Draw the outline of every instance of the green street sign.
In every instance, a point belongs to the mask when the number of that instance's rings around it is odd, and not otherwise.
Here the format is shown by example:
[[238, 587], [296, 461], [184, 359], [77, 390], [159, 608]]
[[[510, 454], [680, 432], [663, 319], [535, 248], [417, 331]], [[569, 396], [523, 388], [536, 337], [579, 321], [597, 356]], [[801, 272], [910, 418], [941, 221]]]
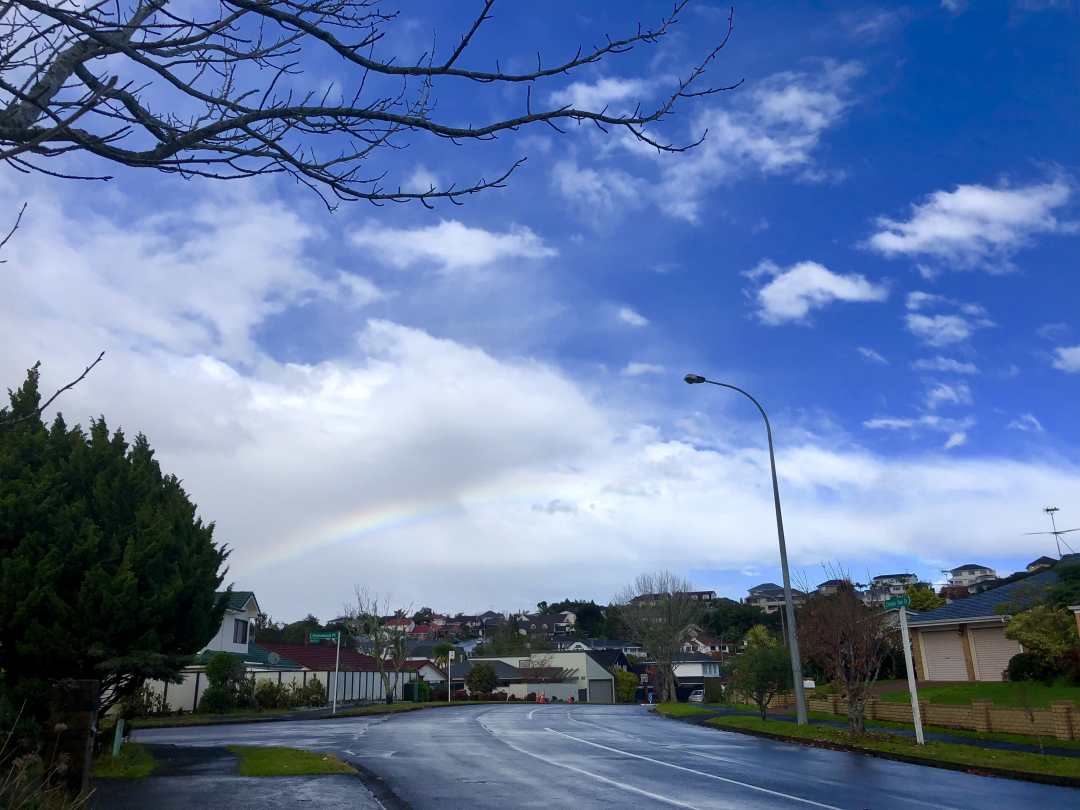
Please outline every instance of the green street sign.
[[309, 633], [309, 639], [311, 642], [324, 641], [336, 641], [337, 637], [337, 631], [315, 631]]
[[885, 608], [889, 610], [903, 608], [910, 606], [910, 597], [904, 596], [893, 597], [886, 600], [885, 604]]

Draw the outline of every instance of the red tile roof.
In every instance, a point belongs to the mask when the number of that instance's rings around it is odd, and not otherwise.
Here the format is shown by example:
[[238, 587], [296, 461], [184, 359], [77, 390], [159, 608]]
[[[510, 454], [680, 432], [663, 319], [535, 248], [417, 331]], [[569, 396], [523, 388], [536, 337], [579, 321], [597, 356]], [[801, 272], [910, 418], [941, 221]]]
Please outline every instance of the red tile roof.
[[425, 659], [423, 660], [408, 660], [404, 662], [403, 668], [406, 670], [418, 670], [426, 666], [430, 666], [445, 677], [445, 673], [442, 668], [430, 660]]
[[[305, 668], [314, 671], [334, 671], [337, 652], [336, 646], [319, 644], [308, 645], [265, 642], [257, 642], [255, 645], [269, 652], [276, 652], [284, 659], [295, 661]], [[376, 662], [373, 657], [361, 654], [343, 646], [340, 653], [340, 671], [376, 671]]]

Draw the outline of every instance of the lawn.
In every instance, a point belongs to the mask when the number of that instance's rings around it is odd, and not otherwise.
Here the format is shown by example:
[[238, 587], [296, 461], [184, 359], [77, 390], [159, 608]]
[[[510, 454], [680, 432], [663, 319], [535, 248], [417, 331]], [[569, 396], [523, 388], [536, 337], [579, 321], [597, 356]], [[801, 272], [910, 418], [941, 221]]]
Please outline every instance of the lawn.
[[[1052, 686], [1029, 682], [973, 683], [965, 684], [919, 687], [919, 697], [934, 704], [966, 705], [975, 700], [992, 700], [996, 707], [1022, 708], [1028, 700], [1032, 708], [1049, 708], [1052, 701], [1071, 700], [1080, 705], [1080, 687]], [[883, 693], [880, 700], [893, 703], [907, 703], [909, 699], [908, 691], [904, 690]]]
[[125, 779], [133, 779], [145, 777], [154, 770], [155, 762], [149, 751], [141, 744], [128, 742], [121, 749], [119, 756], [114, 759], [111, 755], [111, 750], [103, 753], [96, 757], [93, 763], [92, 774], [94, 778]]
[[257, 777], [335, 774], [356, 774], [355, 769], [332, 754], [308, 751], [283, 747], [267, 747], [234, 745], [227, 748], [239, 758], [239, 775]]
[[925, 759], [927, 764], [948, 763], [978, 769], [996, 768], [1018, 772], [1080, 779], [1080, 758], [978, 748], [966, 745], [934, 742], [919, 747], [913, 739], [884, 734], [849, 735], [845, 730], [819, 726], [796, 726], [792, 723], [747, 717], [734, 716], [711, 719], [709, 724], [722, 730], [760, 732], [798, 739], [836, 744], [870, 753], [883, 753]]

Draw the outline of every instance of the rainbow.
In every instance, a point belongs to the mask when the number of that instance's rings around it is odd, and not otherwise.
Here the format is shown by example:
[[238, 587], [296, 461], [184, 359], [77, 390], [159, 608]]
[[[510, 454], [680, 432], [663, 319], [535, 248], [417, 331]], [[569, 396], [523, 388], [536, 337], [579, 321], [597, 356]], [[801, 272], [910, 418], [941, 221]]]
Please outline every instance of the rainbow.
[[313, 551], [396, 531], [460, 513], [468, 506], [485, 506], [496, 504], [502, 508], [515, 507], [531, 508], [537, 502], [547, 502], [558, 496], [560, 487], [549, 476], [542, 482], [535, 479], [510, 487], [500, 486], [498, 490], [474, 495], [437, 500], [402, 500], [365, 507], [343, 513], [315, 527], [271, 547], [252, 561], [252, 568], [259, 569], [291, 561]]

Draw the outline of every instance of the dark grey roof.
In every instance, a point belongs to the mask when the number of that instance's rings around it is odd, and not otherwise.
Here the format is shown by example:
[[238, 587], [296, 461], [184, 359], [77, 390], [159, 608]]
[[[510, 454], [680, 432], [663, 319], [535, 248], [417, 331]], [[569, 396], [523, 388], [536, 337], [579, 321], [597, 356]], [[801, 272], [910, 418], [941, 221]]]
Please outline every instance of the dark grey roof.
[[782, 587], [774, 583], [769, 582], [767, 583], [763, 583], [749, 588], [749, 593], [754, 594], [763, 591], [773, 591], [778, 590], [783, 591]]
[[966, 571], [987, 569], [985, 570], [992, 570], [988, 566], [977, 564], [967, 564], [956, 567], [950, 570], [950, 573], [956, 573]]
[[843, 584], [846, 581], [842, 579], [830, 579], [826, 581], [821, 583], [816, 587], [819, 589], [825, 587], [837, 587]]
[[474, 666], [481, 663], [490, 664], [494, 669], [498, 681], [510, 681], [519, 680], [523, 677], [517, 668], [497, 659], [471, 659], [462, 663], [456, 663], [451, 666], [451, 679], [456, 680], [464, 679]]
[[693, 652], [678, 652], [672, 658], [672, 662], [677, 663], [706, 662], [714, 663], [718, 661], [711, 656], [703, 653]]
[[916, 576], [915, 573], [904, 573], [884, 574], [873, 577], [873, 581], [877, 581], [887, 579], [897, 579]]
[[1057, 582], [1057, 574], [1053, 568], [1016, 579], [1007, 584], [950, 603], [940, 608], [925, 612], [910, 621], [911, 626], [917, 626], [949, 621], [965, 622], [987, 617], [995, 617], [1000, 615], [997, 610], [1000, 605], [1015, 604], [1020, 607], [1029, 605], [1045, 597], [1046, 590]]
[[1036, 559], [1029, 563], [1027, 567], [1031, 568], [1030, 567], [1038, 565], [1053, 565], [1058, 561], [1051, 557], [1045, 555]]
[[604, 668], [609, 669], [615, 666], [627, 666], [629, 662], [621, 649], [600, 649], [598, 650], [590, 650], [586, 654]]

